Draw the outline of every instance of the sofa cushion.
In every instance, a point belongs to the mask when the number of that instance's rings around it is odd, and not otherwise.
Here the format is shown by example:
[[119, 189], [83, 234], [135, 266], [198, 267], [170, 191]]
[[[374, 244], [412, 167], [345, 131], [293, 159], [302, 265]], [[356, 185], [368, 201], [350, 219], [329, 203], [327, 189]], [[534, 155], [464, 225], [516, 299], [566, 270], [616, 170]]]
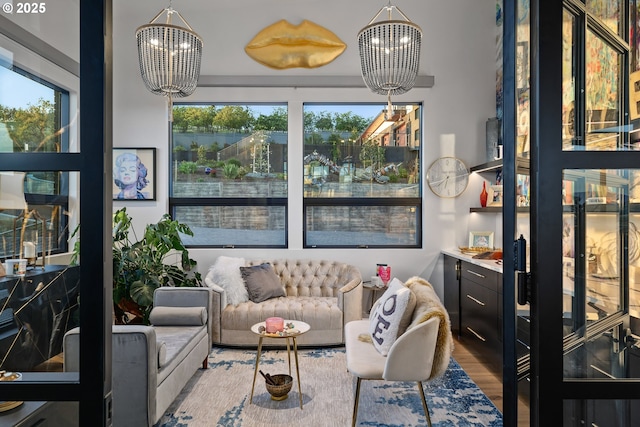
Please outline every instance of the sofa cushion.
[[249, 296], [239, 268], [245, 265], [245, 258], [235, 257], [219, 256], [211, 267], [208, 274], [214, 283], [222, 287], [225, 291], [227, 303], [235, 305], [249, 300]]
[[279, 278], [275, 273], [271, 264], [264, 263], [259, 265], [247, 267], [240, 267], [240, 271], [246, 285], [248, 291], [249, 299], [256, 304], [272, 298], [286, 296], [284, 289]]
[[388, 288], [380, 298], [379, 302], [370, 316], [369, 325], [369, 330], [374, 346], [382, 355], [386, 355], [394, 342], [401, 333], [404, 332], [411, 321], [414, 308], [416, 304], [416, 298], [412, 291], [395, 277], [388, 286]]
[[[247, 302], [236, 306], [229, 306], [222, 312], [221, 327], [227, 330], [250, 332], [251, 326], [259, 322], [265, 321], [266, 318], [276, 316], [288, 320], [301, 320], [309, 324], [312, 330], [341, 330], [343, 326], [342, 313], [338, 306], [338, 300], [334, 297], [280, 297], [270, 299], [260, 303]], [[252, 338], [252, 343], [257, 343], [257, 338]]]
[[198, 326], [206, 324], [207, 320], [207, 312], [205, 307], [181, 307], [159, 306], [154, 306], [151, 311], [149, 316], [149, 320], [152, 325], [159, 326]]
[[166, 354], [165, 363], [159, 369], [158, 373], [157, 384], [161, 384], [164, 380], [184, 359], [197, 345], [199, 341], [206, 338], [207, 331], [205, 326], [158, 326], [154, 328], [156, 335], [156, 342], [164, 342], [166, 346]]
[[157, 343], [158, 357], [158, 369], [162, 368], [165, 365], [167, 356], [167, 347], [165, 342], [163, 341], [158, 341]]

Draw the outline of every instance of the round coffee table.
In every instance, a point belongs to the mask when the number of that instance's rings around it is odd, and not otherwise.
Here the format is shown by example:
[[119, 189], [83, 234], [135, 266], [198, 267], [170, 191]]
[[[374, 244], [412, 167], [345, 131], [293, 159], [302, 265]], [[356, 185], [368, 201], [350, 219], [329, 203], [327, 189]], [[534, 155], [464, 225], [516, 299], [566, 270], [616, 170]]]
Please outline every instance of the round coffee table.
[[[282, 335], [278, 334], [273, 334], [259, 331], [261, 326], [265, 327], [265, 321], [254, 324], [251, 328], [251, 331], [259, 336], [259, 340], [252, 387], [250, 402], [251, 405], [254, 392], [256, 379], [261, 355], [263, 341], [265, 338], [274, 339], [285, 339], [286, 343], [289, 369], [289, 375], [291, 375], [291, 360], [290, 343], [292, 341], [296, 367], [296, 375], [300, 399], [300, 408], [303, 409], [303, 401], [300, 382], [300, 378], [298, 362], [297, 342], [296, 338], [310, 330], [310, 325], [304, 322], [296, 320], [290, 320], [284, 319], [285, 331]], [[287, 329], [286, 325], [290, 323], [294, 325], [294, 329]]]

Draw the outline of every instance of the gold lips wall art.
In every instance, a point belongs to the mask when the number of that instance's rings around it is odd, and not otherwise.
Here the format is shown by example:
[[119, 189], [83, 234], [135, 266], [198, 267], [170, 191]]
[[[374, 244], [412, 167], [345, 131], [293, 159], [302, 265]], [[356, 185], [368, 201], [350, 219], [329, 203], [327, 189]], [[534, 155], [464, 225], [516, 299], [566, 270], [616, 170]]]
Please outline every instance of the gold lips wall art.
[[273, 69], [302, 68], [315, 68], [328, 64], [338, 57], [346, 48], [346, 44], [339, 39], [333, 32], [308, 20], [304, 20], [298, 25], [294, 25], [285, 20], [281, 20], [260, 31], [245, 47], [245, 52], [254, 60]]

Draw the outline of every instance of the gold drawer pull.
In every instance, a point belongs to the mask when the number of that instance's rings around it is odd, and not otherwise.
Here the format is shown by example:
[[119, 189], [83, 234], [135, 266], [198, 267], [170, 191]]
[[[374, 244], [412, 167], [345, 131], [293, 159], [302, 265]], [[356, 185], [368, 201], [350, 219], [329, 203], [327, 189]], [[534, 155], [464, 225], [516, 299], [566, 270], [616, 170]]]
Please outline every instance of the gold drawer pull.
[[474, 331], [472, 328], [469, 327], [465, 328], [479, 339], [484, 342], [486, 342], [486, 339]]
[[474, 275], [479, 277], [482, 278], [486, 278], [486, 276], [484, 275], [471, 270], [467, 269], [467, 272]]
[[469, 299], [482, 306], [485, 306], [485, 303], [467, 294], [466, 297]]

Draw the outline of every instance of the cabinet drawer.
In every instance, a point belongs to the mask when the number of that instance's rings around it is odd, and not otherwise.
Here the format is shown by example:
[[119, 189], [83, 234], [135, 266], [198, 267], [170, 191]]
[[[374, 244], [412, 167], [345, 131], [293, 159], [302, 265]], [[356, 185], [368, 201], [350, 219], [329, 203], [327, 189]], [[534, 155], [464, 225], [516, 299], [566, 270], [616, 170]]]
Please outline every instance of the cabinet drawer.
[[461, 283], [461, 293], [460, 297], [461, 301], [462, 320], [461, 331], [462, 335], [474, 338], [491, 346], [495, 346], [498, 341], [497, 308], [497, 293], [475, 283], [463, 280]]
[[498, 277], [500, 273], [463, 261], [461, 264], [461, 280], [469, 280], [497, 292], [498, 290]]

